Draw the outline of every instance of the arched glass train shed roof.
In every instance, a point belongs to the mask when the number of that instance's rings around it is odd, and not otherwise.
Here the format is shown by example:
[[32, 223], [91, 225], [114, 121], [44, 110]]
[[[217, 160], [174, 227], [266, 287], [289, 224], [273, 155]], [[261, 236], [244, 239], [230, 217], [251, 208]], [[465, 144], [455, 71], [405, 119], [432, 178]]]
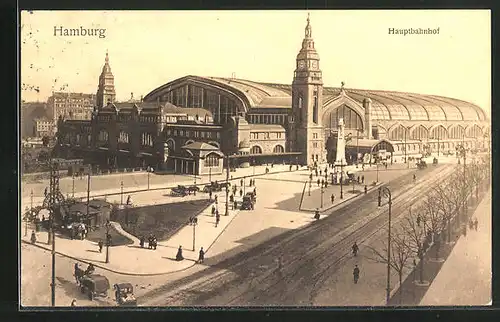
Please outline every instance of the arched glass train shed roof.
[[[433, 95], [427, 95], [403, 92], [372, 90], [354, 89], [344, 88], [346, 94], [361, 104], [365, 98], [370, 98], [372, 102], [372, 119], [377, 120], [418, 121], [485, 121], [489, 119], [484, 110], [478, 106], [468, 102], [456, 99]], [[212, 86], [216, 86], [237, 93], [240, 97], [244, 96], [252, 109], [259, 108], [291, 108], [291, 96], [292, 86], [284, 84], [265, 83], [233, 78], [186, 76], [163, 85], [149, 93], [143, 100], [154, 100], [168, 89], [175, 87], [175, 83], [188, 82], [205, 83]], [[324, 101], [340, 94], [340, 88], [332, 87], [323, 87], [323, 94]]]

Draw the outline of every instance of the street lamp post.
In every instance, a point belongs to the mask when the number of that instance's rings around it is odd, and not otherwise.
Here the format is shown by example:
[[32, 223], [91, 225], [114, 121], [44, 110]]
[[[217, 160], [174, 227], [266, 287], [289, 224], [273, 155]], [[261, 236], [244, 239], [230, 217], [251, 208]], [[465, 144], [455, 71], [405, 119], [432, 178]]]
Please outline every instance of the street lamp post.
[[211, 177], [211, 166], [209, 169], [209, 182], [212, 182]]
[[323, 207], [323, 202], [324, 188], [322, 184], [321, 189], [321, 207], [320, 209], [324, 208]]
[[407, 167], [409, 168], [409, 164], [410, 165], [408, 160], [407, 153], [407, 134], [408, 128], [405, 127], [405, 133], [404, 138], [405, 142], [404, 145], [405, 159], [405, 163], [407, 163]]
[[359, 128], [357, 128], [356, 131], [357, 131], [357, 135], [356, 150], [356, 168], [358, 168], [359, 160]]
[[195, 245], [196, 239], [196, 230], [197, 222], [195, 221], [192, 223], [193, 227], [193, 251], [195, 251], [196, 243]]
[[121, 205], [123, 205], [123, 180], [122, 180], [120, 185], [121, 189], [120, 195], [121, 199]]
[[197, 174], [195, 172], [194, 177], [194, 186], [195, 190], [194, 188], [193, 192], [196, 197], [196, 187], [197, 181], [196, 183], [197, 178]]
[[105, 225], [106, 231], [106, 255], [105, 262], [108, 263], [109, 263], [109, 249], [111, 242], [111, 237], [109, 233], [111, 225], [109, 221], [110, 220], [108, 220]]
[[228, 205], [229, 199], [229, 190], [228, 186], [229, 182], [229, 176], [230, 168], [229, 159], [229, 155], [227, 155], [226, 158], [226, 191], [225, 210], [225, 215], [228, 216], [229, 214], [229, 203]]
[[73, 172], [72, 174], [72, 198], [74, 198], [75, 190], [75, 176]]
[[390, 266], [391, 260], [391, 231], [392, 209], [392, 195], [390, 189], [386, 187], [383, 187], [379, 188], [379, 197], [383, 196], [382, 195], [388, 199], [388, 203], [389, 207], [388, 212], [389, 217], [388, 230], [388, 239], [387, 262], [387, 280], [386, 299], [386, 303], [388, 306], [390, 299], [390, 275], [391, 269], [390, 271], [391, 265]]
[[378, 184], [379, 180], [379, 163], [377, 158], [376, 163], [376, 181]]
[[342, 161], [341, 162], [341, 166], [340, 164], [341, 169], [340, 178], [340, 189], [341, 187], [340, 194], [340, 199], [343, 199], [343, 169], [344, 165]]
[[25, 229], [24, 236], [27, 236], [28, 224], [28, 214], [30, 214], [31, 216], [32, 208], [30, 209], [27, 208], [29, 207], [26, 207], [25, 212]]
[[150, 188], [150, 174], [151, 170], [150, 172], [150, 167], [148, 167], [147, 176], [147, 190], [151, 189]]

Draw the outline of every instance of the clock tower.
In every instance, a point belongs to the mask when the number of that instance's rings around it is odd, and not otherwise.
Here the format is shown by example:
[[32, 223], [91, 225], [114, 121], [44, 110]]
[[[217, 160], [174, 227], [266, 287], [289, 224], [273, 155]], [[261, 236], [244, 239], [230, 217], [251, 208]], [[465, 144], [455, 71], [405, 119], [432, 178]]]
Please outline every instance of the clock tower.
[[110, 69], [108, 53], [106, 51], [105, 63], [102, 70], [101, 74], [99, 78], [99, 83], [97, 92], [96, 97], [96, 104], [99, 109], [105, 106], [109, 103], [113, 103], [115, 100], [115, 96], [114, 77]]
[[323, 90], [322, 73], [319, 67], [319, 56], [315, 49], [310, 21], [308, 14], [307, 23], [305, 30], [305, 36], [302, 42], [302, 46], [296, 58], [296, 68], [294, 72], [294, 77], [292, 85], [292, 97], [293, 125], [294, 129], [291, 132], [291, 137], [293, 141], [293, 150], [302, 153], [301, 163], [309, 165], [326, 162], [326, 154], [324, 138], [324, 133], [321, 118], [321, 111], [323, 107], [323, 103], [322, 94]]

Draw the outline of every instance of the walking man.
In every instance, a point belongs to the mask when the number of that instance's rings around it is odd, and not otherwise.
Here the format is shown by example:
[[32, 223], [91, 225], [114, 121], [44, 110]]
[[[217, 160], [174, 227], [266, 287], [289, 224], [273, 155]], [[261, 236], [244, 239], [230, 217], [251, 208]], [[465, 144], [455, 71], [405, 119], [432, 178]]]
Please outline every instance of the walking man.
[[99, 240], [98, 245], [99, 249], [99, 253], [102, 253], [103, 243], [103, 241], [101, 240]]
[[76, 306], [76, 299], [73, 299], [71, 303], [72, 308], [73, 307]]
[[332, 205], [334, 203], [335, 199], [335, 195], [333, 194], [331, 195], [331, 199]]
[[209, 199], [211, 202], [212, 198], [212, 192], [210, 189], [209, 194]]
[[216, 209], [214, 205], [213, 205], [211, 210], [212, 216], [214, 216], [216, 211]]
[[365, 179], [363, 174], [361, 177], [361, 182], [364, 184]]
[[358, 253], [359, 248], [356, 242], [355, 241], [352, 247], [352, 250], [353, 254], [356, 258], [357, 255], [357, 251]]
[[220, 221], [220, 216], [218, 212], [217, 211], [216, 218], [215, 227], [217, 227]]
[[317, 179], [317, 184], [319, 188], [320, 185], [320, 179]]
[[243, 194], [243, 190], [241, 188], [239, 192], [240, 196], [241, 198]]
[[364, 193], [367, 194], [367, 185], [365, 185], [364, 188]]
[[199, 252], [198, 264], [199, 263], [203, 263], [204, 259], [204, 255], [205, 253], [203, 249], [203, 248], [202, 246]]
[[240, 186], [243, 186], [243, 179], [240, 179]]
[[356, 266], [355, 264], [355, 267], [353, 271], [354, 283], [355, 284], [357, 284], [359, 277], [360, 271], [357, 264]]

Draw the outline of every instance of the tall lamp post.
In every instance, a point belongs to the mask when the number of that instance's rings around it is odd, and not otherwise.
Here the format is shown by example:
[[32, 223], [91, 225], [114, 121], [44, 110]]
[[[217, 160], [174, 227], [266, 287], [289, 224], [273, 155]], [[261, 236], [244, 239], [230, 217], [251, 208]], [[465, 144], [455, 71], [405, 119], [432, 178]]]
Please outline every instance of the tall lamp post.
[[343, 170], [344, 164], [342, 161], [340, 167], [341, 167], [340, 180], [340, 186], [341, 190], [340, 191], [340, 199], [343, 199]]
[[106, 254], [105, 263], [109, 263], [109, 249], [111, 242], [111, 236], [109, 233], [111, 226], [111, 224], [109, 220], [108, 219], [105, 225], [106, 231]]
[[122, 179], [120, 186], [121, 188], [120, 193], [121, 201], [121, 205], [123, 205], [123, 181]]
[[147, 172], [147, 190], [151, 189], [150, 188], [150, 179], [151, 167], [148, 167]]
[[[195, 251], [196, 243], [195, 245], [196, 239], [196, 231], [197, 221], [195, 221], [191, 224], [193, 225], [193, 248], [192, 246], [193, 251]], [[227, 190], [227, 187], [226, 188]]]
[[73, 171], [72, 176], [72, 198], [74, 198], [75, 192], [75, 176]]
[[25, 229], [24, 236], [27, 236], [28, 224], [28, 216], [32, 214], [31, 213], [32, 209], [29, 209], [27, 206], [25, 209]]
[[357, 133], [356, 148], [356, 168], [358, 168], [359, 160], [359, 130], [360, 132], [359, 128], [356, 129]]
[[321, 189], [321, 207], [320, 209], [324, 208], [323, 207], [323, 199], [324, 191], [324, 187], [322, 184]]
[[386, 187], [382, 187], [378, 189], [379, 195], [379, 208], [381, 205], [381, 200], [382, 196], [388, 199], [389, 210], [388, 213], [389, 217], [388, 230], [388, 239], [387, 262], [387, 278], [386, 299], [386, 303], [388, 306], [390, 299], [390, 280], [391, 264], [390, 266], [391, 260], [391, 230], [392, 208], [392, 195], [390, 189]]
[[230, 166], [229, 161], [229, 155], [226, 155], [226, 191], [225, 210], [225, 216], [228, 216], [229, 214], [229, 188], [228, 190]]

